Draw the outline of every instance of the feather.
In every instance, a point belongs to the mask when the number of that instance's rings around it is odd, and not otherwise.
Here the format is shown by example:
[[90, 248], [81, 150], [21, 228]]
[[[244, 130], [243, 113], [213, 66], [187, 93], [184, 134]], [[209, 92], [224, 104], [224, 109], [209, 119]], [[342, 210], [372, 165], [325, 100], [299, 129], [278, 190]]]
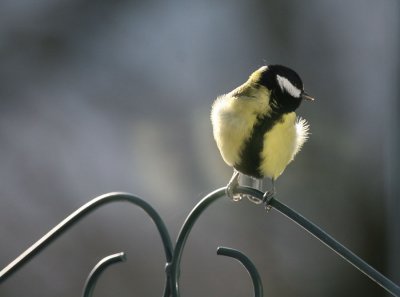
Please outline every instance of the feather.
[[308, 139], [310, 134], [309, 130], [310, 126], [306, 120], [300, 117], [297, 117], [295, 125], [296, 129], [296, 144], [294, 152], [292, 157], [292, 161], [295, 156], [301, 149], [304, 144]]

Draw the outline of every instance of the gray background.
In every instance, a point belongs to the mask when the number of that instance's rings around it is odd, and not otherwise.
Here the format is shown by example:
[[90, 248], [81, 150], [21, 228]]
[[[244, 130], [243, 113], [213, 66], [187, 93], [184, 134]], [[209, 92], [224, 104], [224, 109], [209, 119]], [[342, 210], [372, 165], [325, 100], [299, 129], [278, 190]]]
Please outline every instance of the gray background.
[[[308, 91], [318, 99], [312, 104], [304, 103], [297, 112], [310, 122], [312, 135], [302, 151], [277, 182], [278, 198], [319, 225], [394, 281], [400, 284], [399, 169], [398, 154], [399, 148], [399, 3], [395, 1], [208, 1], [97, 1], [67, 0], [15, 1], [0, 1], [0, 268], [5, 266], [52, 227], [92, 197], [116, 190], [134, 193], [144, 198], [160, 212], [174, 239], [189, 210], [207, 193], [226, 184], [232, 171], [224, 164], [213, 141], [209, 117], [210, 107], [215, 97], [232, 89], [246, 80], [250, 73], [265, 63], [279, 63], [291, 67], [300, 73]], [[241, 249], [255, 262], [263, 279], [266, 296], [386, 296], [384, 291], [300, 228], [275, 211], [265, 214], [263, 209], [245, 201], [236, 204], [222, 198], [202, 216], [192, 231], [182, 261], [181, 296], [251, 296], [251, 283], [243, 268], [231, 259], [216, 256], [216, 246], [223, 245]], [[96, 289], [95, 296], [161, 296], [164, 282], [164, 256], [160, 240], [152, 223], [140, 209], [121, 203], [104, 207], [88, 217], [0, 286], [0, 296], [79, 296], [86, 277], [97, 261], [108, 254], [125, 250], [129, 261], [107, 269]]]

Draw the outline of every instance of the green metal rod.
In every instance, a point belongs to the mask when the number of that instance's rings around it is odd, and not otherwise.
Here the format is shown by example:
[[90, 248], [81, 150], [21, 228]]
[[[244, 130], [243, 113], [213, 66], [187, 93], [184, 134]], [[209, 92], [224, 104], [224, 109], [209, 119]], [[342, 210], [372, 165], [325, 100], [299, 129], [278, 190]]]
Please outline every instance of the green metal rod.
[[249, 274], [252, 280], [254, 289], [254, 296], [257, 297], [262, 297], [263, 295], [263, 288], [261, 279], [259, 274], [255, 266], [252, 262], [246, 255], [239, 251], [231, 248], [223, 247], [219, 247], [217, 250], [217, 254], [226, 256], [231, 257], [236, 259], [245, 267]]
[[99, 261], [94, 268], [93, 268], [88, 277], [85, 284], [82, 296], [85, 297], [92, 297], [94, 290], [96, 284], [100, 276], [106, 268], [115, 263], [121, 262], [126, 260], [126, 255], [122, 252], [115, 254], [106, 257]]
[[207, 208], [214, 202], [218, 199], [225, 196], [225, 187], [217, 190], [209, 194], [200, 201], [192, 210], [186, 219], [178, 235], [172, 261], [167, 267], [169, 273], [171, 278], [172, 296], [176, 297], [180, 297], [179, 288], [179, 269], [182, 255], [187, 239], [192, 228], [198, 218], [203, 212]]
[[[296, 223], [331, 249], [379, 285], [394, 296], [400, 297], [400, 287], [360, 258], [319, 227], [298, 213], [274, 198], [269, 203], [269, 205]], [[239, 193], [248, 194], [260, 199], [263, 198], [264, 193], [252, 188], [246, 187], [239, 187], [237, 191]]]
[[[116, 192], [113, 193], [105, 194], [93, 199], [82, 206], [62, 221], [41, 238], [2, 270], [0, 272], [0, 283], [4, 281], [46, 247], [72, 226], [89, 213], [103, 205], [113, 202], [124, 201], [129, 202], [143, 209], [152, 219], [156, 226], [161, 237], [164, 248], [167, 263], [171, 261], [173, 250], [172, 243], [167, 229], [163, 221], [157, 212], [148, 203], [141, 199], [128, 193]], [[170, 282], [167, 275], [167, 280], [164, 292], [165, 297], [170, 295], [170, 290], [169, 286]]]
[[[142, 208], [153, 220], [160, 234], [166, 255], [167, 264], [166, 268], [167, 280], [164, 292], [164, 297], [170, 296], [179, 297], [179, 270], [181, 258], [186, 241], [194, 224], [205, 209], [218, 199], [225, 196], [225, 187], [214, 191], [201, 200], [193, 209], [185, 221], [177, 238], [175, 250], [173, 249], [169, 234], [164, 223], [158, 214], [148, 203], [137, 197], [126, 193], [111, 193], [100, 196], [85, 204], [61, 222], [2, 270], [0, 272], [0, 282], [5, 280], [68, 229], [87, 214], [100, 206], [111, 202], [122, 201], [130, 202]], [[400, 297], [400, 287], [388, 279], [317, 226], [299, 214], [277, 200], [273, 198], [268, 202], [270, 206], [274, 208], [298, 224], [374, 281], [394, 296]], [[262, 200], [264, 193], [252, 188], [244, 187], [238, 187], [237, 193], [247, 194]]]

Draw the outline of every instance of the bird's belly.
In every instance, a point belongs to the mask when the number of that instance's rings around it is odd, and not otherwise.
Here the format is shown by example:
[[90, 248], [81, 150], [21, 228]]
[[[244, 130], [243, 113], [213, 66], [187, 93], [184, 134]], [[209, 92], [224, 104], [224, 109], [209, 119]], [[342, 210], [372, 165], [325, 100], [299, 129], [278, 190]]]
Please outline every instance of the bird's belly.
[[275, 179], [279, 177], [293, 158], [296, 147], [296, 138], [297, 138], [295, 125], [296, 117], [295, 113], [290, 113], [283, 116], [282, 121], [273, 126], [271, 130], [264, 135], [263, 145], [263, 149], [261, 153], [261, 163], [259, 169], [263, 176]]
[[241, 86], [233, 91], [216, 99], [213, 105], [211, 113], [211, 118], [213, 129], [214, 138], [221, 154], [224, 160], [228, 165], [233, 166], [241, 161], [241, 153], [246, 142], [251, 136], [253, 128], [259, 117], [269, 112], [270, 108], [268, 105], [269, 100], [268, 98], [269, 94], [266, 88], [256, 89], [257, 96], [254, 95], [254, 90], [245, 86]]
[[240, 160], [240, 153], [244, 143], [250, 135], [255, 118], [251, 120], [248, 118], [244, 117], [235, 113], [224, 113], [220, 115], [220, 124], [214, 127], [214, 135], [217, 142], [218, 147], [222, 156], [224, 160], [228, 165], [232, 166]]

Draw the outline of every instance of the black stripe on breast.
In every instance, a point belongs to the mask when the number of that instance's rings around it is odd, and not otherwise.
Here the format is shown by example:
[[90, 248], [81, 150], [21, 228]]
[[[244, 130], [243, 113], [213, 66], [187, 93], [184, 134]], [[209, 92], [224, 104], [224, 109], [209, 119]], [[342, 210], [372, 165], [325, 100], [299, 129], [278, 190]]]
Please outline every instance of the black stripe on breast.
[[261, 153], [263, 149], [264, 136], [267, 131], [271, 130], [274, 125], [281, 120], [283, 114], [272, 113], [271, 115], [260, 118], [253, 128], [251, 137], [247, 140], [241, 152], [240, 162], [234, 165], [234, 168], [243, 174], [257, 178], [262, 178], [263, 176], [259, 169], [261, 164]]

